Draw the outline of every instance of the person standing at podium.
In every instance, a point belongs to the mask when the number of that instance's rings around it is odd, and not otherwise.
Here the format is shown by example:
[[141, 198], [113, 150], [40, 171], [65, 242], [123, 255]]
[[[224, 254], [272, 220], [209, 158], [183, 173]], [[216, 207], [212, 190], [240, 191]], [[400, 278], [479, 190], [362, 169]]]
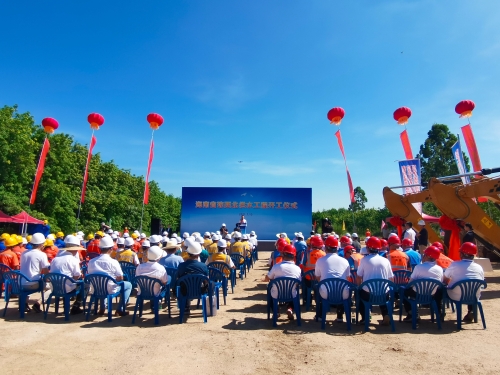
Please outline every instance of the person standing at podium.
[[246, 234], [247, 221], [246, 220], [244, 216], [245, 215], [242, 215], [239, 223], [239, 227], [241, 231], [242, 234]]

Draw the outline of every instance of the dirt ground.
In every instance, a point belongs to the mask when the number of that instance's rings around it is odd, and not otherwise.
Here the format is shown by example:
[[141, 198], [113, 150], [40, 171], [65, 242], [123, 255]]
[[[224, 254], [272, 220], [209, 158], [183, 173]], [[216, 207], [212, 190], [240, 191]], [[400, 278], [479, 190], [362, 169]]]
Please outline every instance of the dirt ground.
[[[226, 307], [222, 304], [216, 317], [208, 317], [208, 324], [203, 324], [201, 310], [193, 310], [185, 324], [179, 324], [178, 311], [174, 306], [171, 319], [166, 312], [160, 313], [160, 326], [155, 326], [149, 309], [145, 310], [146, 314], [132, 326], [130, 317], [114, 318], [110, 324], [104, 317], [92, 317], [87, 323], [82, 315], [70, 317], [70, 322], [65, 322], [62, 315], [55, 317], [52, 307], [46, 322], [41, 314], [27, 313], [25, 321], [20, 321], [16, 302], [10, 305], [5, 318], [0, 319], [0, 373], [45, 374], [101, 373], [116, 374], [187, 374], [320, 374], [345, 373], [406, 374], [411, 373], [500, 374], [500, 360], [496, 355], [500, 326], [500, 316], [496, 313], [500, 308], [500, 265], [495, 265], [496, 271], [487, 274], [488, 288], [481, 294], [488, 328], [483, 330], [481, 322], [463, 325], [464, 330], [457, 332], [453, 314], [449, 310], [441, 332], [431, 323], [427, 310], [423, 310], [422, 321], [417, 331], [412, 331], [411, 324], [396, 321], [396, 332], [392, 333], [389, 327], [379, 325], [378, 307], [374, 313], [369, 333], [364, 333], [361, 326], [353, 325], [352, 333], [348, 333], [345, 323], [332, 322], [337, 315], [330, 313], [325, 331], [321, 331], [321, 325], [313, 320], [315, 313], [302, 307], [302, 326], [298, 327], [296, 321], [287, 321], [283, 313], [275, 329], [266, 314], [266, 283], [261, 281], [267, 269], [266, 263], [269, 253], [259, 253], [260, 259], [244, 281], [239, 280], [234, 294], [229, 293]], [[133, 296], [127, 310], [132, 312], [135, 301]], [[0, 305], [1, 313], [5, 305], [2, 298]]]

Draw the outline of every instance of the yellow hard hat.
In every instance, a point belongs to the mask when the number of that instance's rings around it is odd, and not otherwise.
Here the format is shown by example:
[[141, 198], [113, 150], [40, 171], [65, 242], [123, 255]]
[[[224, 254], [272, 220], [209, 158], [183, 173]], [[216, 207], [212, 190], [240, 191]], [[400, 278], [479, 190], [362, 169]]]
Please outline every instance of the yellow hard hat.
[[10, 238], [10, 235], [7, 233], [3, 233], [1, 236], [2, 239], [7, 240], [5, 239]]
[[32, 235], [28, 235], [26, 239], [27, 239], [28, 242], [30, 242], [32, 238]]
[[14, 236], [7, 238], [5, 241], [5, 246], [9, 247], [16, 246], [18, 243], [17, 238], [16, 238]]
[[64, 237], [64, 233], [60, 231], [56, 233], [56, 238], [63, 237]]
[[92, 234], [88, 234], [87, 237], [88, 240], [90, 240], [94, 238], [94, 235]]
[[19, 235], [16, 235], [16, 237], [19, 245], [19, 243], [22, 243], [23, 237]]
[[43, 222], [45, 225], [48, 224], [48, 220], [44, 220]]
[[96, 235], [98, 235], [102, 237], [104, 237], [104, 233], [102, 231], [98, 231], [97, 230]]
[[46, 239], [44, 246], [53, 246], [54, 244], [53, 240], [49, 239]]
[[138, 237], [139, 236], [135, 233], [134, 233], [130, 236], [134, 239], [137, 239]]

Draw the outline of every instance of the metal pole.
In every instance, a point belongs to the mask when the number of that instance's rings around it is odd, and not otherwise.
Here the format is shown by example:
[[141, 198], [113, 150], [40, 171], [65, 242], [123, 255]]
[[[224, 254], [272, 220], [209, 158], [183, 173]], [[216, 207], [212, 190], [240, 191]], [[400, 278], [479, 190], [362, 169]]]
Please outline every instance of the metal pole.
[[[142, 232], [143, 219], [144, 209], [145, 204], [144, 203], [144, 196], [146, 189], [146, 181], [145, 181], [143, 197], [142, 209], [141, 214], [140, 227], [139, 232], [143, 233]], [[150, 150], [148, 158], [148, 168], [149, 166], [149, 160], [151, 156], [151, 147], [150, 145]], [[152, 144], [154, 135], [154, 130], [153, 128], [151, 140], [151, 144]], [[147, 175], [147, 169], [146, 171], [146, 178], [150, 177], [148, 176]]]

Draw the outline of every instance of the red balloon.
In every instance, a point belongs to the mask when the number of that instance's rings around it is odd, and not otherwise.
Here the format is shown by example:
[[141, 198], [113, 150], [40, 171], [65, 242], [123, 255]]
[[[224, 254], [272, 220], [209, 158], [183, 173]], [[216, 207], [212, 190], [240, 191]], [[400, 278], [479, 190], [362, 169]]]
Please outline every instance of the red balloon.
[[151, 128], [155, 130], [156, 130], [163, 124], [164, 120], [162, 116], [156, 113], [151, 113], [147, 115], [147, 120], [150, 125]]
[[395, 111], [393, 115], [394, 119], [398, 122], [399, 125], [404, 125], [409, 121], [407, 120], [411, 117], [412, 113], [411, 109], [407, 107], [400, 107]]
[[458, 103], [455, 108], [455, 112], [460, 115], [460, 118], [465, 117], [471, 117], [472, 115], [472, 111], [473, 111], [475, 107], [475, 103], [473, 101], [469, 100], [463, 100]]
[[100, 129], [99, 128], [104, 122], [105, 121], [103, 116], [98, 113], [92, 113], [88, 115], [88, 122], [89, 122], [92, 129], [96, 130]]
[[345, 112], [343, 108], [339, 107], [334, 107], [336, 108], [332, 108], [327, 114], [327, 117], [331, 124], [340, 125], [341, 122], [345, 115]]
[[42, 125], [46, 133], [51, 134], [57, 129], [58, 129], [59, 125], [57, 121], [53, 118], [44, 118], [42, 121]]

